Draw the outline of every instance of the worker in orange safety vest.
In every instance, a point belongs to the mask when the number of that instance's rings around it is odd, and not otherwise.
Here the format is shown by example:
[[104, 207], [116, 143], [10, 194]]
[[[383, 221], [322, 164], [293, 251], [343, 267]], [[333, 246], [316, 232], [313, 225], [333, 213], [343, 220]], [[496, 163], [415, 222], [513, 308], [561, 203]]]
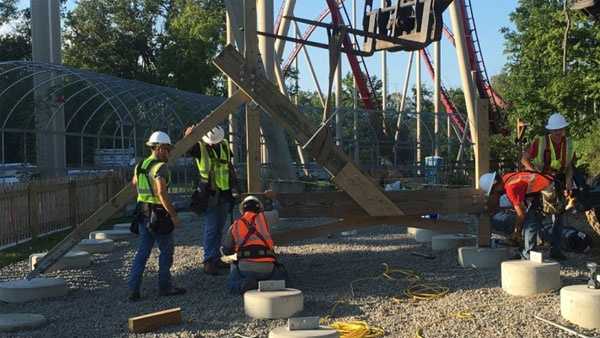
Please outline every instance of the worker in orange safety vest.
[[[224, 256], [222, 260], [231, 263], [227, 284], [230, 291], [235, 294], [242, 294], [248, 290], [257, 289], [259, 280], [287, 280], [288, 276], [284, 266], [278, 262], [274, 250], [274, 243], [270, 233], [269, 225], [264, 213], [263, 204], [256, 196], [247, 196], [240, 205], [241, 217], [234, 221], [228, 230], [223, 241], [222, 252]], [[273, 192], [267, 191], [264, 196], [271, 198], [275, 196]]]

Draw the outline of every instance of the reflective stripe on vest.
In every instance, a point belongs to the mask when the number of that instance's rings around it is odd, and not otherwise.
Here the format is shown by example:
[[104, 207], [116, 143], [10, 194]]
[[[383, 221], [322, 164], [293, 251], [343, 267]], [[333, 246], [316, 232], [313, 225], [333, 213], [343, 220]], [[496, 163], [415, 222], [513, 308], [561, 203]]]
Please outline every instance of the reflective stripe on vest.
[[207, 181], [211, 179], [210, 183], [213, 188], [217, 188], [221, 190], [230, 190], [229, 177], [229, 173], [230, 153], [228, 144], [226, 140], [222, 141], [220, 144], [220, 152], [218, 158], [214, 149], [209, 150], [203, 142], [199, 142], [200, 149], [201, 153], [200, 160], [196, 158], [196, 164], [200, 174], [200, 176], [203, 180]]
[[[137, 178], [137, 201], [152, 204], [161, 204], [160, 200], [156, 194], [156, 188], [153, 181], [149, 181], [150, 178], [155, 176], [158, 171], [166, 162], [159, 161], [155, 156], [151, 155], [136, 166], [135, 170], [135, 174]], [[170, 182], [170, 173], [166, 180], [168, 185]], [[142, 172], [138, 172], [138, 168], [141, 169]], [[151, 166], [151, 168], [147, 167]]]
[[[272, 239], [267, 221], [263, 213], [256, 214], [251, 212], [245, 212], [241, 218], [255, 227], [256, 233], [253, 233], [248, 236], [250, 230], [249, 229], [245, 222], [240, 219], [236, 220], [233, 225], [231, 230], [235, 246], [236, 254], [246, 247], [255, 246], [261, 246], [265, 247], [265, 250], [273, 250], [274, 244]], [[247, 261], [260, 262], [275, 262], [275, 258], [271, 257], [265, 257], [263, 258], [248, 258]]]
[[522, 182], [526, 182], [528, 185], [527, 194], [533, 193], [537, 193], [545, 189], [552, 183], [551, 179], [543, 175], [537, 173], [529, 172], [514, 172], [505, 174], [502, 178], [505, 186]]
[[[574, 155], [574, 151], [571, 138], [565, 137], [561, 139], [560, 155], [558, 155], [555, 149], [554, 142], [550, 141], [550, 136], [546, 135], [547, 136], [540, 136], [536, 137], [538, 148], [537, 155], [533, 160], [533, 164], [538, 168], [545, 172], [550, 170], [557, 171], [564, 171], [564, 169], [570, 165]], [[549, 158], [545, 157], [547, 152], [549, 153]]]

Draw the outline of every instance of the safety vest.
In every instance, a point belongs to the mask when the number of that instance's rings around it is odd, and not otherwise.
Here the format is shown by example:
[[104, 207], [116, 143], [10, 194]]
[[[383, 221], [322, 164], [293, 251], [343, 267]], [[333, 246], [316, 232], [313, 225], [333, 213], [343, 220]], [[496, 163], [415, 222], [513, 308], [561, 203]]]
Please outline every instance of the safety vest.
[[503, 175], [502, 179], [505, 187], [509, 185], [525, 181], [528, 185], [527, 194], [531, 194], [540, 192], [548, 187], [552, 183], [552, 179], [546, 176], [537, 173], [531, 172], [514, 172]]
[[[158, 160], [153, 154], [136, 165], [134, 174], [137, 178], [137, 195], [138, 193], [137, 201], [152, 204], [161, 204], [160, 200], [155, 193], [154, 180], [150, 180], [151, 177], [155, 177], [156, 174], [165, 162]], [[169, 171], [169, 175], [166, 180], [168, 185], [171, 179]]]
[[200, 159], [196, 158], [196, 164], [200, 174], [200, 176], [204, 181], [208, 181], [210, 178], [210, 183], [213, 188], [217, 188], [221, 190], [230, 190], [229, 173], [229, 166], [231, 154], [230, 153], [228, 144], [226, 140], [220, 143], [220, 153], [218, 157], [214, 149], [209, 150], [204, 142], [199, 142], [201, 154]]
[[574, 151], [571, 138], [566, 137], [562, 138], [561, 141], [560, 154], [557, 154], [554, 144], [550, 139], [549, 135], [536, 137], [538, 146], [537, 156], [533, 159], [533, 163], [537, 168], [541, 168], [543, 172], [555, 171], [556, 172], [564, 172], [564, 169], [570, 165], [574, 154]]
[[238, 260], [243, 259], [254, 262], [274, 262], [276, 261], [273, 249], [274, 245], [266, 218], [262, 212], [257, 214], [252, 212], [245, 212], [240, 218], [233, 223], [231, 231], [235, 246], [235, 251], [238, 255]]

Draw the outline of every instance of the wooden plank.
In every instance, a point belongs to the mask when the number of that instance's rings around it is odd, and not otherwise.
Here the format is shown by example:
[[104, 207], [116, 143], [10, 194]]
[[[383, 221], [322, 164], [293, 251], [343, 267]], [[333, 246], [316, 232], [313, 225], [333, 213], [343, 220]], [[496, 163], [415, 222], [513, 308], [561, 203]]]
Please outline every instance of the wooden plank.
[[297, 240], [307, 239], [326, 236], [343, 231], [365, 228], [386, 224], [415, 227], [434, 230], [440, 232], [465, 232], [467, 228], [465, 223], [453, 221], [424, 219], [419, 216], [388, 216], [378, 217], [365, 216], [361, 217], [350, 217], [333, 222], [317, 226], [290, 230], [285, 232], [275, 233], [271, 234], [276, 245], [285, 245]]
[[[241, 54], [237, 52], [233, 46], [229, 45], [215, 58], [213, 63], [222, 71], [234, 81], [236, 85], [250, 97], [282, 127], [301, 144], [306, 144], [316, 129], [312, 125], [306, 116], [299, 112], [290, 100], [278, 91], [275, 85], [258, 72], [252, 72], [251, 68]], [[342, 173], [335, 181], [338, 186], [349, 193], [352, 198], [371, 216], [384, 216], [401, 215], [402, 213], [383, 193], [377, 185], [366, 178], [360, 180], [363, 185], [358, 189], [354, 185], [358, 179], [348, 179], [357, 176], [364, 176], [356, 166], [349, 164], [351, 160], [332, 143], [330, 139], [325, 139], [320, 146], [311, 146], [306, 149], [313, 157], [335, 177]], [[375, 206], [373, 201], [380, 201], [380, 205]]]
[[[44, 256], [38, 263], [35, 269], [28, 274], [26, 278], [33, 278], [44, 272], [61, 258], [73, 247], [78, 244], [81, 239], [86, 238], [88, 234], [96, 229], [129, 203], [133, 201], [136, 193], [131, 184], [126, 184], [116, 195], [110, 198], [108, 202], [99, 207], [94, 213], [87, 218], [68, 235]], [[247, 97], [242, 92], [237, 92], [208, 115], [197, 124], [189, 135], [179, 140], [175, 145], [169, 156], [169, 161], [173, 162], [178, 157], [184, 154], [191, 147], [200, 140], [202, 136], [215, 126], [218, 123], [226, 119], [233, 110], [238, 108], [240, 104], [247, 101]]]
[[182, 321], [181, 308], [175, 308], [131, 318], [128, 319], [128, 327], [130, 332], [135, 333], [140, 333], [149, 332], [160, 328], [164, 326], [181, 324]]
[[[414, 191], [384, 192], [386, 196], [408, 215], [421, 215], [432, 213], [448, 214], [453, 213], [464, 213], [479, 214], [483, 212], [485, 205], [485, 198], [481, 192], [473, 188], [462, 188], [439, 191], [426, 190]], [[338, 191], [333, 192], [287, 193], [279, 193], [276, 198], [279, 203], [279, 217], [329, 217], [342, 218], [352, 216], [369, 216], [346, 192]]]

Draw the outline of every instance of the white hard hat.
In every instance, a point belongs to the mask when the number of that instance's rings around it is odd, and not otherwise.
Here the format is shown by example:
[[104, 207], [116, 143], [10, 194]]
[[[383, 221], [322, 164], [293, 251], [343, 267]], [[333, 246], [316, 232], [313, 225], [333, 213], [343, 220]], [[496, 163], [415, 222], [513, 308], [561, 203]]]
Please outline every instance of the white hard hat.
[[152, 146], [164, 144], [169, 145], [172, 145], [170, 137], [164, 132], [160, 131], [156, 131], [151, 134], [151, 135], [146, 143], [147, 146]]
[[487, 173], [481, 176], [479, 180], [479, 189], [484, 191], [487, 197], [488, 196], [489, 196], [495, 181], [496, 177], [496, 172], [490, 172], [492, 173]]
[[549, 118], [546, 127], [547, 130], [556, 130], [565, 128], [569, 125], [565, 118], [560, 114], [558, 113], [553, 113]]
[[222, 141], [224, 137], [224, 131], [220, 126], [216, 126], [210, 131], [205, 135], [202, 137], [202, 141], [207, 144], [211, 145], [216, 144]]
[[240, 203], [239, 207], [240, 213], [243, 214], [244, 212], [244, 206], [249, 202], [255, 202], [258, 204], [259, 208], [262, 212], [263, 208], [264, 210], [262, 202], [257, 197], [253, 196], [248, 196]]

